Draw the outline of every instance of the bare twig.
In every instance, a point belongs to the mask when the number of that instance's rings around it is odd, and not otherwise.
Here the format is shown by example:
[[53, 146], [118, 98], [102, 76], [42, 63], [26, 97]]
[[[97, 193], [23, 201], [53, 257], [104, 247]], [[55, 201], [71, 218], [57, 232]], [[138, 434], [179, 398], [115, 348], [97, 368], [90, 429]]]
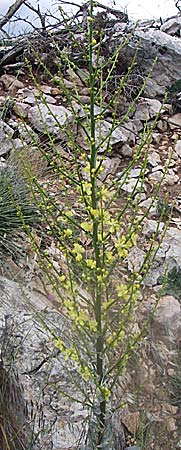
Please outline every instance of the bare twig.
[[37, 14], [40, 20], [41, 25], [43, 33], [44, 32], [46, 32], [46, 14], [42, 14], [40, 8], [39, 3], [37, 7], [38, 8], [33, 7], [29, 2], [25, 1], [25, 4], [29, 9]]
[[2, 28], [11, 18], [17, 11], [20, 7], [21, 5], [25, 3], [25, 0], [16, 0], [14, 4], [10, 6], [7, 12], [0, 20], [0, 29], [2, 29]]

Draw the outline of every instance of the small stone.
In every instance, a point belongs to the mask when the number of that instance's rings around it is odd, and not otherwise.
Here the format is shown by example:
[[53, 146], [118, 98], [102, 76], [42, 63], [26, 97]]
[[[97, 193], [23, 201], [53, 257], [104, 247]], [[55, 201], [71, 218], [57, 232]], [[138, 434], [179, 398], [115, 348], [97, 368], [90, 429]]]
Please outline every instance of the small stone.
[[39, 140], [38, 135], [34, 132], [30, 126], [22, 122], [18, 124], [18, 129], [20, 136], [20, 138], [26, 142], [28, 144], [32, 143], [35, 144], [39, 142]]
[[153, 330], [157, 339], [162, 339], [167, 342], [174, 340], [172, 339], [179, 340], [181, 337], [181, 307], [179, 301], [170, 295], [167, 295], [162, 297], [159, 301], [157, 309], [153, 318]]
[[179, 176], [174, 173], [172, 169], [168, 169], [170, 170], [170, 173], [168, 172], [165, 177], [164, 182], [164, 184], [167, 184], [171, 186], [178, 182], [179, 180]]
[[167, 126], [167, 121], [165, 120], [159, 120], [157, 123], [157, 127], [159, 131], [163, 132], [167, 131], [168, 125]]
[[0, 96], [0, 107], [2, 107], [6, 101], [6, 97], [4, 96]]
[[39, 87], [40, 91], [44, 93], [45, 94], [46, 94], [50, 95], [52, 90], [52, 88], [50, 86], [46, 85], [40, 85]]
[[149, 154], [148, 157], [148, 164], [149, 162], [152, 166], [156, 166], [161, 163], [161, 160], [159, 154], [157, 152], [153, 152]]
[[121, 148], [120, 150], [120, 154], [126, 157], [131, 157], [133, 154], [133, 150], [128, 144], [124, 144]]
[[62, 106], [58, 106], [49, 104], [45, 105], [46, 104], [40, 104], [39, 106], [35, 106], [30, 108], [28, 116], [29, 119], [32, 124], [37, 130], [46, 134], [47, 131], [58, 138], [65, 138], [66, 134], [62, 128], [73, 122], [73, 116], [71, 112], [67, 109]]
[[13, 108], [15, 113], [19, 116], [25, 118], [28, 116], [29, 108], [30, 110], [30, 105], [28, 105], [24, 103], [16, 102]]
[[181, 113], [178, 113], [176, 114], [170, 118], [169, 117], [168, 122], [169, 124], [171, 129], [178, 128], [178, 127], [181, 128]]
[[128, 256], [127, 257], [128, 269], [132, 272], [139, 272], [139, 270], [143, 264], [145, 257], [146, 256], [144, 251], [141, 249], [137, 247], [133, 247], [129, 252]]
[[114, 175], [116, 172], [120, 164], [120, 158], [118, 157], [114, 157], [116, 158], [107, 158], [103, 161], [102, 168], [103, 166], [103, 171], [100, 173], [99, 178], [99, 179], [104, 180], [109, 174]]
[[88, 104], [89, 106], [90, 102], [90, 96], [82, 95], [79, 96], [81, 103], [86, 104]]
[[18, 90], [23, 88], [24, 86], [24, 84], [20, 81], [16, 79], [12, 84], [9, 89], [9, 96], [14, 97], [18, 91]]
[[51, 88], [51, 95], [56, 96], [62, 93], [63, 92], [59, 89], [55, 87]]
[[137, 168], [135, 169], [131, 169], [130, 172], [130, 177], [133, 178], [138, 178], [141, 174], [141, 170], [143, 169]]
[[153, 167], [152, 172], [153, 173], [157, 172], [158, 171], [163, 171], [164, 169], [165, 168], [161, 165], [156, 165], [156, 167]]
[[125, 450], [141, 450], [141, 447], [135, 446], [128, 446], [130, 447], [126, 447]]
[[175, 152], [181, 159], [181, 140], [178, 140], [175, 147]]
[[156, 173], [151, 173], [148, 177], [150, 181], [154, 182], [158, 182], [161, 181], [161, 180], [163, 176], [163, 172], [159, 171], [154, 172]]
[[157, 213], [157, 207], [153, 201], [153, 199], [151, 198], [146, 198], [148, 199], [144, 200], [141, 202], [139, 204], [140, 207], [145, 209], [149, 209], [149, 214], [152, 215], [156, 215]]
[[83, 88], [79, 90], [79, 94], [85, 96], [89, 96], [90, 94], [90, 88], [86, 87], [84, 88]]
[[1, 144], [0, 151], [0, 156], [5, 155], [11, 151], [13, 147], [12, 144], [12, 139], [14, 132], [14, 130], [2, 120], [0, 120], [0, 140]]
[[178, 32], [179, 34], [181, 31], [181, 17], [176, 16], [176, 17], [171, 18], [166, 21], [166, 22], [161, 25], [160, 30], [172, 36], [178, 36]]
[[43, 95], [43, 96], [40, 100], [40, 101], [45, 100], [45, 102], [52, 104], [55, 104], [56, 103], [56, 99], [49, 95], [45, 95], [47, 94]]
[[128, 180], [124, 183], [122, 185], [120, 180], [120, 188], [126, 192], [128, 193], [132, 193], [134, 190], [135, 194], [141, 190], [139, 189], [145, 190], [146, 188], [144, 184], [139, 180], [139, 181], [135, 178], [133, 178]]
[[126, 427], [131, 434], [135, 435], [137, 431], [138, 427], [139, 420], [140, 416], [140, 412], [132, 412], [134, 413], [130, 413], [122, 417], [121, 420], [122, 424]]
[[152, 136], [153, 143], [160, 144], [160, 143], [162, 139], [162, 138], [161, 134], [154, 132], [153, 131]]
[[64, 86], [68, 89], [74, 89], [75, 85], [75, 83], [71, 82], [73, 81], [67, 80], [65, 77], [63, 80], [59, 77], [58, 76], [54, 78], [56, 79], [56, 80], [60, 82], [60, 84], [59, 88], [62, 92], [62, 90], [64, 87]]
[[136, 111], [134, 115], [134, 118], [138, 120], [146, 121], [153, 118], [157, 115], [161, 108], [161, 104], [158, 100], [154, 99], [146, 98], [140, 101], [136, 109]]
[[144, 222], [143, 231], [142, 229], [143, 233], [144, 234], [148, 237], [150, 237], [155, 233], [159, 234], [163, 230], [165, 226], [164, 222], [160, 222], [159, 224], [159, 226], [157, 221], [152, 219], [145, 219]]
[[2, 86], [3, 84], [4, 89], [7, 90], [8, 90], [10, 86], [16, 79], [16, 77], [12, 75], [9, 75], [5, 74], [0, 77], [0, 82]]

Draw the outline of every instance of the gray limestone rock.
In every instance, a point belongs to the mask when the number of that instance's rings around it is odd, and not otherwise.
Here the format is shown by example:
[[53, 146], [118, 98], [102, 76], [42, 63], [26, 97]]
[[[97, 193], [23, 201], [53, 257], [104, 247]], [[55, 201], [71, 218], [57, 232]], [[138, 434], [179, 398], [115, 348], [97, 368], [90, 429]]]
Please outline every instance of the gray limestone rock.
[[173, 36], [175, 35], [179, 36], [181, 33], [181, 17], [176, 16], [176, 17], [170, 19], [165, 22], [164, 23], [160, 28], [160, 30], [168, 34]]
[[175, 340], [178, 341], [181, 339], [181, 306], [178, 300], [176, 300], [172, 295], [163, 296], [159, 301], [157, 309], [153, 319], [153, 331], [157, 340], [160, 339], [167, 342]]
[[[156, 58], [157, 58], [157, 62], [154, 66], [152, 71], [151, 76], [147, 82], [145, 93], [149, 98], [153, 98], [160, 94], [164, 94], [167, 87], [171, 86], [175, 81], [180, 80], [181, 66], [181, 42], [179, 37], [171, 36], [163, 31], [153, 28], [142, 29], [144, 28], [138, 26], [138, 28], [134, 31], [129, 43], [121, 52], [122, 56], [131, 62], [132, 60], [140, 39], [141, 41], [137, 56], [137, 65], [141, 71], [145, 71], [147, 74]], [[121, 40], [123, 41], [125, 38], [124, 32], [115, 34], [114, 42], [110, 42], [110, 47], [117, 48]]]
[[14, 132], [14, 130], [2, 120], [0, 120], [0, 139], [1, 145], [0, 152], [0, 156], [5, 155], [11, 151], [13, 147], [12, 144], [12, 139]]
[[159, 100], [146, 98], [144, 99], [142, 99], [138, 104], [136, 108], [136, 111], [134, 115], [134, 119], [143, 121], [147, 121], [153, 118], [158, 114], [161, 109], [161, 104]]
[[[54, 309], [47, 297], [15, 282], [0, 277], [0, 345], [1, 357], [7, 370], [13, 370], [18, 374], [19, 383], [22, 387], [27, 416], [32, 430], [32, 449], [45, 450], [64, 450], [74, 446], [78, 437], [83, 419], [86, 413], [76, 399], [80, 401], [81, 395], [73, 385], [73, 378], [79, 383], [79, 375], [75, 366], [65, 361], [61, 353], [53, 344], [53, 336], [59, 336], [69, 330], [68, 340], [71, 344], [70, 327], [58, 310]], [[66, 398], [66, 388], [68, 393], [75, 401]], [[35, 443], [35, 437], [38, 432], [39, 434]]]
[[66, 127], [73, 122], [73, 116], [71, 112], [67, 109], [62, 106], [58, 106], [50, 104], [41, 104], [31, 107], [29, 111], [28, 117], [31, 123], [35, 129], [45, 134], [49, 133], [55, 137], [60, 139], [66, 137]]

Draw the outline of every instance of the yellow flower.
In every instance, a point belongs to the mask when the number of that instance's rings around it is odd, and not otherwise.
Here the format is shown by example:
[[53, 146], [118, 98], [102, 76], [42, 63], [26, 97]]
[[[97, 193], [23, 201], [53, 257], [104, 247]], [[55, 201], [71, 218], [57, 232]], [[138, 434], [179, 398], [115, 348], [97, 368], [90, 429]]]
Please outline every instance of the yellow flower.
[[72, 253], [76, 255], [81, 254], [83, 254], [85, 251], [84, 247], [77, 243], [75, 243], [73, 248]]
[[83, 222], [82, 221], [81, 226], [83, 229], [83, 230], [88, 232], [92, 231], [92, 224], [91, 224], [87, 222]]
[[96, 261], [95, 261], [91, 259], [87, 259], [86, 261], [87, 267], [91, 268], [89, 269], [94, 269], [96, 266]]
[[64, 232], [65, 236], [67, 237], [71, 237], [72, 235], [72, 230], [69, 228], [67, 228]]

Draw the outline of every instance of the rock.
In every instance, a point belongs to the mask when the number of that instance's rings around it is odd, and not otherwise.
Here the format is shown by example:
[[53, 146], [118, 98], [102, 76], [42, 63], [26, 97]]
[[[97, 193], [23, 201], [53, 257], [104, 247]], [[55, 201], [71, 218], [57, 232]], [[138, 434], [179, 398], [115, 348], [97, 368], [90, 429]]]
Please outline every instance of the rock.
[[127, 143], [134, 145], [136, 142], [136, 138], [139, 132], [142, 130], [143, 126], [141, 122], [141, 121], [134, 119], [136, 120], [131, 120], [131, 119], [123, 124], [121, 127], [124, 133], [125, 137], [127, 137]]
[[52, 91], [52, 88], [50, 86], [46, 85], [40, 85], [39, 87], [40, 91], [44, 93], [44, 94], [51, 95]]
[[160, 143], [162, 139], [162, 135], [160, 133], [154, 132], [153, 131], [152, 136], [153, 143], [160, 144]]
[[157, 252], [156, 256], [156, 260], [153, 265], [148, 274], [143, 281], [146, 286], [152, 286], [156, 285], [159, 278], [164, 277], [166, 273], [170, 272], [174, 268], [180, 271], [181, 267], [181, 230], [174, 228], [169, 228], [166, 232], [165, 236], [162, 242], [160, 247]]
[[66, 137], [66, 131], [62, 129], [67, 126], [73, 122], [73, 116], [71, 112], [67, 109], [62, 106], [58, 106], [49, 104], [45, 105], [40, 103], [40, 105], [38, 106], [31, 107], [29, 111], [28, 117], [31, 123], [35, 129], [45, 134], [48, 132], [57, 138], [61, 139]]
[[37, 133], [34, 132], [30, 126], [22, 122], [21, 121], [18, 125], [18, 129], [20, 136], [20, 138], [28, 144], [32, 143], [34, 144], [39, 142], [39, 139]]
[[82, 104], [85, 104], [90, 105], [90, 96], [82, 95], [80, 95], [79, 98]]
[[171, 260], [175, 262], [175, 264], [178, 269], [181, 268], [181, 230], [180, 230], [176, 228], [169, 228], [166, 233], [164, 240], [164, 241], [168, 246], [169, 248], [166, 254], [166, 261], [168, 265], [170, 259], [171, 262]]
[[127, 257], [128, 269], [129, 270], [132, 272], [139, 272], [139, 271], [142, 266], [144, 262], [145, 256], [146, 256], [145, 252], [141, 249], [137, 247], [132, 247]]
[[79, 94], [85, 96], [90, 96], [90, 88], [86, 87], [84, 88], [83, 88], [79, 90]]
[[127, 179], [127, 181], [123, 183], [123, 182], [120, 181], [119, 183], [120, 185], [120, 189], [121, 189], [128, 193], [132, 193], [134, 190], [134, 194], [139, 193], [141, 188], [143, 190], [145, 189], [145, 185], [140, 181], [139, 181], [135, 178], [131, 178], [133, 179]]
[[135, 190], [135, 194], [136, 196], [137, 192], [140, 192], [140, 189], [144, 190], [145, 189], [145, 185], [142, 183], [141, 179], [141, 177], [139, 181], [138, 179], [141, 173], [141, 169], [131, 169], [129, 173], [130, 174], [126, 176], [126, 179], [124, 182], [125, 176], [125, 175], [122, 174], [125, 172], [118, 172], [116, 175], [117, 180], [118, 178], [118, 182], [120, 185], [120, 189], [129, 193], [133, 192], [133, 190]]
[[44, 94], [44, 96], [43, 94], [40, 98], [40, 101], [43, 101], [44, 99], [45, 103], [53, 104], [56, 104], [56, 99], [49, 95]]
[[120, 149], [120, 154], [125, 157], [131, 157], [133, 154], [133, 150], [128, 144], [124, 144]]
[[163, 176], [163, 172], [161, 171], [156, 171], [156, 172], [149, 174], [148, 177], [149, 180], [154, 183], [160, 182]]
[[163, 230], [165, 226], [166, 225], [162, 222], [158, 223], [156, 220], [148, 219], [145, 218], [144, 221], [144, 225], [142, 231], [147, 237], [152, 237], [156, 232], [156, 235], [159, 235]]
[[[158, 62], [154, 66], [151, 75], [146, 85], [145, 94], [150, 98], [155, 98], [157, 95], [164, 94], [167, 87], [172, 85], [175, 81], [180, 80], [181, 52], [181, 42], [179, 37], [173, 37], [162, 31], [155, 28], [143, 29], [139, 27], [133, 32], [133, 36], [128, 44], [121, 52], [121, 56], [131, 63], [137, 47], [138, 48], [137, 59], [137, 65], [141, 71], [145, 71], [148, 73], [156, 57]], [[109, 44], [110, 48], [116, 48], [120, 42], [121, 38], [124, 39], [124, 32], [120, 38], [120, 31], [115, 38]]]
[[158, 340], [160, 339], [168, 342], [173, 340], [179, 341], [181, 338], [181, 306], [178, 300], [177, 300], [172, 296], [167, 295], [163, 297], [159, 300], [158, 306], [155, 314], [153, 318], [153, 330], [155, 338]]
[[135, 446], [130, 446], [125, 448], [125, 450], [141, 450], [141, 447], [136, 446], [134, 445]]
[[61, 90], [55, 87], [52, 87], [51, 90], [51, 95], [56, 96], [57, 96], [61, 94]]
[[154, 203], [152, 198], [148, 198], [144, 200], [139, 203], [139, 205], [140, 207], [145, 209], [148, 210], [149, 208], [149, 214], [152, 215], [156, 215], [157, 213], [157, 205], [156, 205], [154, 200]]
[[6, 101], [6, 97], [4, 96], [0, 96], [0, 107], [3, 107]]
[[158, 130], [162, 132], [163, 132], [167, 131], [168, 125], [167, 126], [167, 121], [165, 120], [159, 120], [156, 125], [157, 125]]
[[138, 179], [141, 174], [141, 169], [139, 168], [135, 169], [131, 169], [128, 176], [127, 177], [126, 181], [122, 181], [124, 180], [124, 176], [121, 175], [125, 172], [118, 172], [115, 177], [121, 180], [118, 180], [121, 189], [129, 193], [132, 193], [134, 189], [136, 196], [137, 192], [140, 192], [140, 189], [144, 190], [145, 189], [145, 185], [142, 183], [141, 178], [140, 176], [140, 179]]
[[150, 181], [154, 183], [158, 182], [162, 180], [162, 185], [168, 185], [172, 186], [173, 185], [179, 181], [179, 177], [171, 168], [167, 170], [166, 174], [164, 176], [163, 181], [162, 179], [164, 172], [164, 167], [160, 166], [155, 166], [152, 170], [152, 172], [148, 177]]
[[157, 164], [158, 166], [161, 162], [161, 160], [159, 154], [156, 152], [154, 151], [148, 155], [148, 163], [152, 165], [152, 166], [156, 166], [157, 168]]
[[175, 152], [181, 159], [181, 140], [178, 140], [175, 147]]
[[168, 170], [163, 183], [171, 186], [172, 185], [178, 182], [179, 180], [179, 176], [176, 174], [175, 173], [172, 169], [168, 169]]
[[181, 17], [176, 16], [176, 17], [169, 19], [162, 25], [161, 25], [160, 29], [161, 31], [173, 36], [180, 36], [181, 34]]
[[60, 83], [60, 87], [63, 85], [65, 85], [67, 89], [74, 89], [75, 87], [75, 83], [74, 83], [71, 81], [64, 78], [62, 83], [62, 79], [60, 78], [59, 77]]
[[[125, 144], [127, 141], [127, 133], [125, 133], [123, 128], [119, 127], [112, 131], [112, 133], [111, 133], [112, 125], [112, 124], [107, 121], [101, 120], [97, 120], [95, 129], [96, 145], [99, 146], [99, 153], [103, 153], [107, 148], [107, 141], [109, 140], [109, 146], [112, 146], [114, 150], [118, 153], [124, 143]], [[85, 131], [84, 132], [82, 125], [79, 129], [79, 135], [78, 142], [83, 148], [88, 149], [89, 147], [86, 138], [87, 137]], [[111, 135], [110, 140], [109, 137], [110, 133], [112, 134]], [[85, 126], [87, 126], [87, 122], [86, 121]]]
[[9, 93], [8, 91], [10, 97], [14, 97], [18, 91], [18, 90], [23, 88], [24, 86], [24, 84], [18, 80], [16, 79], [11, 85], [9, 89]]
[[0, 140], [1, 144], [0, 151], [0, 156], [3, 155], [5, 155], [11, 151], [13, 147], [12, 144], [12, 139], [14, 132], [14, 130], [2, 120], [0, 120]]
[[144, 98], [146, 99], [142, 99], [138, 104], [136, 108], [136, 111], [134, 115], [134, 119], [143, 121], [147, 121], [153, 118], [158, 114], [161, 109], [161, 104], [158, 100], [154, 99]]
[[80, 76], [78, 76], [76, 72], [71, 68], [70, 67], [67, 71], [67, 72], [69, 76], [73, 82], [74, 85], [81, 87], [83, 87], [83, 83]]
[[[73, 388], [72, 381], [74, 377], [79, 381], [79, 375], [74, 365], [68, 368], [68, 362], [65, 363], [63, 356], [54, 346], [52, 338], [53, 334], [60, 337], [60, 329], [65, 333], [69, 326], [65, 323], [62, 315], [53, 308], [47, 297], [32, 291], [30, 286], [24, 287], [15, 282], [0, 277], [0, 344], [1, 356], [8, 371], [13, 370], [18, 376], [19, 383], [22, 387], [22, 391], [30, 426], [33, 420], [31, 436], [37, 435], [37, 447], [32, 446], [32, 450], [67, 449], [75, 446], [79, 435], [86, 412], [76, 400], [81, 400], [76, 388]], [[74, 398], [75, 402], [67, 398], [61, 391], [65, 392], [68, 388], [68, 394]], [[70, 331], [68, 340], [71, 342]]]
[[21, 117], [26, 118], [28, 115], [28, 111], [29, 113], [30, 106], [24, 103], [17, 102], [15, 103], [13, 108], [16, 114]]
[[174, 115], [168, 119], [168, 123], [169, 123], [171, 129], [178, 128], [178, 127], [181, 128], [181, 113], [178, 113]]
[[158, 171], [163, 171], [164, 169], [165, 168], [161, 165], [155, 165], [157, 166], [152, 168], [152, 173], [154, 173]]
[[132, 412], [134, 413], [130, 413], [124, 416], [122, 416], [121, 421], [123, 425], [127, 428], [128, 432], [135, 436], [138, 428], [139, 420], [140, 416], [140, 412]]
[[99, 178], [99, 179], [103, 180], [107, 179], [106, 178], [109, 174], [114, 175], [116, 172], [120, 164], [120, 158], [118, 157], [114, 158], [107, 158], [103, 161], [102, 168], [103, 166], [103, 171], [100, 173]]
[[24, 84], [15, 77], [16, 76], [10, 75], [5, 74], [0, 77], [0, 81], [2, 84], [5, 90], [9, 90], [9, 94], [10, 96], [14, 96], [16, 92], [24, 87]]

